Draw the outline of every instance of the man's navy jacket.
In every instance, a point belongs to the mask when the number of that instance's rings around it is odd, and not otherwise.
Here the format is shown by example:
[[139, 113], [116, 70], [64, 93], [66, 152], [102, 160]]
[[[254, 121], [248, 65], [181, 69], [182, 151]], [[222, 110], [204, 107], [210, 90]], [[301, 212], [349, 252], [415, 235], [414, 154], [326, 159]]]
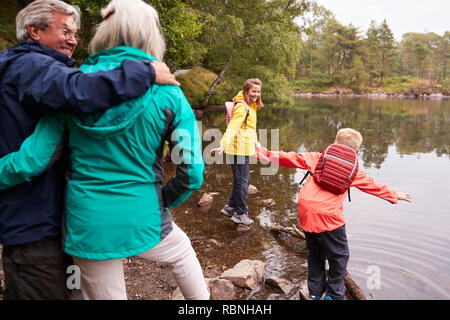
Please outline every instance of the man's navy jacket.
[[[85, 113], [105, 110], [111, 106], [144, 94], [155, 80], [154, 70], [149, 61], [144, 62], [125, 60], [120, 68], [105, 72], [86, 74], [72, 67], [76, 61], [63, 54], [36, 42], [24, 42], [0, 52], [0, 157], [18, 150], [23, 141], [32, 133], [44, 112], [55, 111], [74, 113]], [[60, 237], [64, 203], [65, 177], [67, 158], [64, 151], [41, 176], [31, 181], [0, 192], [0, 243], [4, 245], [16, 245], [38, 241], [47, 237]], [[61, 141], [62, 151], [65, 143]]]

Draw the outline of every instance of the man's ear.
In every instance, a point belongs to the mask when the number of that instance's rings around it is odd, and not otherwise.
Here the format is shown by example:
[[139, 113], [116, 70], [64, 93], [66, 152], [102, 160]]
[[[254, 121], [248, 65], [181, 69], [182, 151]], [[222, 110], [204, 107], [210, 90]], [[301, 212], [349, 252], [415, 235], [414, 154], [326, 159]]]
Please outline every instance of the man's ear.
[[28, 25], [27, 30], [28, 28], [29, 38], [30, 40], [35, 41], [39, 41], [40, 39], [40, 28], [36, 26], [30, 25]]

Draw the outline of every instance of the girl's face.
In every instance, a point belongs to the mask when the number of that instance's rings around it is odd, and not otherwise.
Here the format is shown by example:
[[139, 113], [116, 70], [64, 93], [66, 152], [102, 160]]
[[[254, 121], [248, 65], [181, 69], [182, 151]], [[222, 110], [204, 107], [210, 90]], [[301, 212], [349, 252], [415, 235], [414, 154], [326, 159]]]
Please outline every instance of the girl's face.
[[257, 85], [252, 85], [252, 86], [247, 93], [250, 100], [255, 102], [260, 98], [261, 94], [261, 86]]

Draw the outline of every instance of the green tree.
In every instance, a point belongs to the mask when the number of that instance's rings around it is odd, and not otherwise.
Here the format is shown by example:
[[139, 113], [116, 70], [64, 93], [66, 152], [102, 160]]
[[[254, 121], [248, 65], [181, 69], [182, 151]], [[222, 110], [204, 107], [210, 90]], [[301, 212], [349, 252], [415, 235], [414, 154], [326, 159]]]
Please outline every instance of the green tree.
[[370, 26], [366, 34], [366, 38], [364, 41], [366, 48], [366, 55], [365, 59], [367, 64], [368, 71], [370, 78], [370, 86], [375, 86], [375, 79], [379, 78], [379, 87], [384, 87], [384, 80], [386, 76], [391, 74], [396, 55], [396, 48], [394, 38], [392, 32], [387, 24], [386, 19], [378, 26], [375, 21], [371, 21]]
[[405, 74], [414, 75], [417, 77], [424, 77], [431, 80], [443, 80], [442, 75], [446, 76], [446, 70], [448, 66], [449, 47], [445, 34], [442, 37], [434, 33], [406, 33], [403, 38], [400, 44], [400, 52], [402, 64], [402, 70]]
[[365, 58], [367, 65], [368, 71], [370, 78], [370, 86], [374, 88], [374, 80], [379, 77], [378, 69], [378, 53], [377, 55], [378, 48], [379, 30], [374, 20], [372, 20], [367, 32], [365, 41], [365, 45], [367, 49]]
[[[264, 82], [264, 100], [269, 101], [288, 101], [288, 92], [282, 89], [287, 86], [287, 77], [292, 77], [295, 73], [300, 51], [300, 29], [294, 22], [294, 18], [304, 13], [307, 8], [307, 3], [303, 0], [294, 1], [290, 0], [250, 0], [245, 2], [236, 0], [187, 0], [186, 3], [197, 11], [200, 19], [204, 25], [201, 41], [206, 49], [206, 54], [202, 65], [218, 74], [218, 78], [213, 83], [204, 104], [208, 104], [211, 97], [218, 91], [220, 100], [229, 99], [231, 94], [236, 93], [236, 88], [241, 87], [244, 80], [250, 77], [258, 77]], [[220, 86], [224, 79], [228, 81]]]
[[302, 17], [303, 25], [303, 30], [304, 40], [302, 37], [301, 54], [300, 64], [304, 66], [303, 71], [297, 76], [303, 76], [308, 75], [309, 79], [318, 82], [329, 84], [331, 80], [327, 73], [327, 68], [323, 66], [328, 65], [327, 59], [324, 53], [327, 52], [323, 45], [324, 45], [325, 41], [324, 37], [325, 33], [325, 26], [329, 24], [331, 20], [335, 19], [333, 13], [322, 6], [314, 4], [311, 10], [312, 15], [304, 16]]
[[444, 80], [448, 79], [449, 70], [448, 70], [450, 66], [450, 32], [448, 31], [447, 30], [441, 38], [438, 44], [438, 54], [439, 70], [438, 68], [439, 76], [439, 80]]
[[423, 76], [422, 75], [422, 66], [423, 62], [427, 56], [427, 54], [428, 54], [426, 49], [422, 43], [416, 42], [414, 45], [413, 52], [415, 55], [417, 63], [416, 68], [416, 73], [417, 77]]
[[[201, 31], [202, 24], [198, 21], [196, 14], [180, 0], [147, 0], [158, 12], [161, 25], [161, 29], [167, 41], [167, 48], [165, 56], [165, 62], [170, 66], [172, 70], [197, 63], [202, 58], [203, 52], [201, 46], [196, 40]], [[87, 48], [88, 43], [95, 31], [95, 25], [102, 21], [100, 10], [108, 4], [110, 0], [67, 0], [68, 3], [78, 6], [82, 14], [80, 35], [82, 39], [74, 56], [78, 62], [82, 62], [89, 54]]]
[[385, 76], [389, 74], [392, 68], [394, 60], [396, 54], [393, 34], [386, 22], [385, 19], [381, 24], [379, 28], [379, 55], [380, 53], [379, 62], [380, 66], [379, 67], [380, 81], [379, 86], [383, 88]]
[[302, 49], [306, 52], [301, 55], [302, 59], [300, 63], [304, 65], [304, 76], [308, 72], [309, 78], [320, 85], [341, 85], [359, 87], [363, 78], [365, 73], [361, 68], [361, 57], [363, 53], [361, 49], [361, 40], [358, 34], [358, 29], [351, 25], [347, 26], [342, 25], [337, 21], [332, 12], [321, 6], [315, 5], [313, 8], [313, 16], [304, 18], [304, 34], [305, 38], [302, 42]]
[[145, 0], [149, 3], [153, 5], [159, 14], [161, 25], [161, 29], [167, 41], [167, 48], [165, 56], [165, 61], [172, 70], [187, 67], [198, 64], [201, 60], [205, 52], [204, 48], [197, 40], [202, 30], [203, 25], [200, 22], [195, 12], [181, 0]]

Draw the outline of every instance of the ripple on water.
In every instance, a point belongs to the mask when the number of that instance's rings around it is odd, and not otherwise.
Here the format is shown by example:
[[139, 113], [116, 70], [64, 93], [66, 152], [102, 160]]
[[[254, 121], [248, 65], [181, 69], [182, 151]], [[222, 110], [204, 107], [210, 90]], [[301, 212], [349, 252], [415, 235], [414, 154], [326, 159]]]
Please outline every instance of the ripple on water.
[[[401, 234], [402, 230], [390, 230], [385, 233], [365, 229], [363, 233], [352, 233], [349, 238], [350, 254], [349, 270], [356, 281], [360, 280], [370, 294], [374, 297], [381, 297], [385, 299], [449, 299], [450, 285], [448, 278], [450, 271], [450, 251], [447, 238], [436, 235], [431, 237], [415, 234]], [[375, 266], [379, 268], [382, 281], [382, 288], [371, 290], [365, 285], [370, 276], [367, 271], [370, 266]], [[383, 230], [377, 226], [376, 230]]]

